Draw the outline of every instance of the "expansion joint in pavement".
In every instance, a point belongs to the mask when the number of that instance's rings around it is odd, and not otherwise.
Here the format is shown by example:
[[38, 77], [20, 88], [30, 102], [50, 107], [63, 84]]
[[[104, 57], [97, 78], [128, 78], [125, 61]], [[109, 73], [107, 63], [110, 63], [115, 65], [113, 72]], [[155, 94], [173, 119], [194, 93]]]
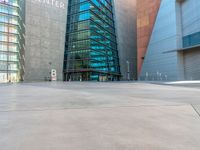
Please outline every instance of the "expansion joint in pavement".
[[197, 110], [193, 104], [191, 104], [192, 107], [199, 117], [200, 117], [200, 112]]
[[55, 108], [51, 108], [35, 109], [21, 109], [5, 110], [0, 110], [0, 114], [2, 112], [29, 112], [33, 111], [37, 112], [42, 111], [47, 111], [52, 110], [50, 111], [65, 110], [70, 110], [75, 109], [73, 110], [77, 109], [81, 110], [82, 108], [82, 110], [87, 109], [108, 109], [123, 108], [134, 108], [149, 107], [172, 107], [187, 106], [184, 104], [176, 104], [178, 105], [174, 104], [176, 105], [136, 105], [130, 106], [132, 105], [128, 106], [124, 105], [125, 106], [110, 106], [94, 107], [69, 107]]

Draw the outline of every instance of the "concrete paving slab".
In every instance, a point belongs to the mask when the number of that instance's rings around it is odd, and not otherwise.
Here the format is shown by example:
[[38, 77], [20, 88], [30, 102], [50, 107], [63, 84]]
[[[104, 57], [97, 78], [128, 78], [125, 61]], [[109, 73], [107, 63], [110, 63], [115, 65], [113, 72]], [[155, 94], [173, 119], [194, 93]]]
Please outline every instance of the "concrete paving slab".
[[0, 85], [0, 149], [5, 150], [85, 150], [180, 150], [199, 150], [200, 145], [199, 141], [200, 137], [200, 118], [195, 110], [200, 111], [200, 89], [160, 85], [141, 83], [67, 83], [58, 82], [54, 83], [31, 83], [11, 85]]
[[141, 150], [163, 150], [167, 149], [171, 150], [175, 150], [179, 149], [184, 150], [198, 150], [200, 146], [199, 140], [200, 134], [200, 121], [199, 117], [190, 106], [157, 106], [155, 107], [115, 108], [81, 109], [54, 110], [38, 111], [2, 112], [0, 114], [1, 121], [0, 122], [0, 130], [1, 136], [0, 145], [5, 150], [60, 150], [70, 149], [77, 150], [130, 150], [134, 149]]

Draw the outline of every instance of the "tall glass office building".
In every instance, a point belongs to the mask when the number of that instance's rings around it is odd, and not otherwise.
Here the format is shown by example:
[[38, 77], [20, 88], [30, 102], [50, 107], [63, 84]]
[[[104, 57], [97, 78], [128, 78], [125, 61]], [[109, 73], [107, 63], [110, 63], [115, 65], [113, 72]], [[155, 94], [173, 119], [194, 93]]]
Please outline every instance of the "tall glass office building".
[[0, 0], [0, 82], [16, 82], [22, 80], [23, 80], [24, 68], [23, 66], [24, 62], [24, 14], [24, 1], [18, 0]]
[[120, 76], [119, 60], [118, 55], [116, 38], [114, 17], [113, 10], [113, 0], [69, 0], [68, 9], [67, 27], [66, 40], [64, 62], [64, 74], [65, 80], [71, 80], [76, 81], [76, 80], [90, 81], [94, 81], [101, 80], [99, 81], [110, 80], [118, 80]]

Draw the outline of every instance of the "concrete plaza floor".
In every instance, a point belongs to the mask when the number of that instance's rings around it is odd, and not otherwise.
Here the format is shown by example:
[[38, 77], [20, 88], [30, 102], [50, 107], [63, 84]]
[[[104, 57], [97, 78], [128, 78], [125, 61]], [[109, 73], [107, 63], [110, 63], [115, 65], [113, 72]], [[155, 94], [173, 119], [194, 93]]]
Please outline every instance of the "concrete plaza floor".
[[184, 87], [152, 84], [148, 83], [127, 83], [123, 82], [107, 83], [79, 82], [57, 82], [53, 83], [34, 83], [12, 84], [0, 84], [0, 150], [200, 150], [200, 88], [192, 87]]

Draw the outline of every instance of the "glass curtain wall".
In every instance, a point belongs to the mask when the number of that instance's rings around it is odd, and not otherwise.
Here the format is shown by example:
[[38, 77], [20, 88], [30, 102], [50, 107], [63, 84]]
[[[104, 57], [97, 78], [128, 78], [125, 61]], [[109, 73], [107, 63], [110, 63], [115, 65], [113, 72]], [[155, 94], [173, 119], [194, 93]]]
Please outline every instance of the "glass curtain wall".
[[24, 1], [20, 0], [0, 0], [0, 82], [17, 82], [21, 80], [23, 80], [24, 68], [23, 70], [24, 58], [24, 23], [23, 25], [24, 17]]
[[119, 62], [116, 39], [115, 28], [113, 13], [112, 0], [69, 0], [67, 24], [66, 44], [65, 49], [64, 70], [64, 74], [65, 80], [80, 81], [105, 81], [109, 80], [111, 81], [115, 80], [119, 80], [120, 74]]

